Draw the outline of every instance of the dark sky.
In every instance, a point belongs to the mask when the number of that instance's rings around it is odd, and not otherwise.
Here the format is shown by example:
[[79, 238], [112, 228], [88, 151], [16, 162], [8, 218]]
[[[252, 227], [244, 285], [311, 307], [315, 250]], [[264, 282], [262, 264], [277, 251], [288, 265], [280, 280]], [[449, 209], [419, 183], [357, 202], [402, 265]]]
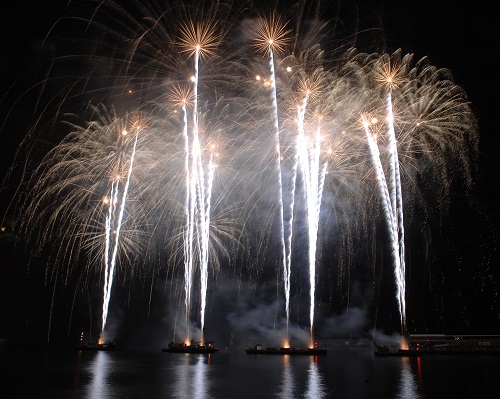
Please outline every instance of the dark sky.
[[[381, 17], [388, 48], [394, 50], [400, 47], [407, 52], [414, 52], [417, 58], [428, 56], [432, 65], [449, 69], [458, 83], [466, 90], [478, 119], [480, 132], [480, 173], [477, 177], [476, 193], [478, 202], [495, 228], [499, 227], [500, 216], [497, 208], [499, 165], [497, 155], [498, 135], [496, 123], [499, 87], [495, 57], [499, 50], [499, 40], [497, 16], [492, 10], [474, 4], [448, 6], [449, 2], [436, 0], [427, 2], [377, 2], [377, 15]], [[2, 58], [2, 70], [0, 85], [3, 97], [0, 106], [1, 123], [8, 117], [8, 121], [0, 131], [0, 149], [2, 153], [0, 171], [4, 172], [11, 165], [17, 146], [32, 122], [30, 117], [35, 97], [27, 96], [27, 105], [17, 104], [9, 115], [10, 107], [19, 95], [19, 90], [8, 91], [12, 83], [25, 88], [38, 81], [36, 63], [51, 53], [42, 46], [42, 40], [54, 22], [64, 11], [64, 2], [44, 1], [20, 1], [2, 5], [2, 18], [0, 42]], [[1, 322], [17, 324], [16, 328], [0, 328], [0, 334], [12, 338], [13, 333], [31, 337], [22, 326], [26, 319], [22, 312], [41, 313], [31, 317], [32, 325], [43, 325], [48, 304], [42, 306], [29, 299], [29, 292], [38, 292], [50, 298], [50, 288], [40, 289], [25, 270], [25, 259], [18, 254], [12, 255], [4, 236], [0, 254], [1, 291], [0, 302]], [[492, 277], [499, 279], [498, 254], [492, 252]], [[4, 209], [9, 200], [9, 190], [4, 190], [1, 199]], [[465, 234], [471, 221], [466, 219], [463, 224], [457, 223]], [[485, 312], [486, 319], [478, 318], [477, 322], [489, 322], [492, 312]], [[364, 10], [374, 6], [361, 3], [359, 9]], [[13, 293], [12, 279], [18, 284]], [[39, 279], [43, 279], [43, 273], [35, 273]], [[491, 323], [498, 326], [500, 322], [498, 318]], [[136, 310], [139, 319], [145, 315]], [[66, 302], [57, 306], [68, 307]]]

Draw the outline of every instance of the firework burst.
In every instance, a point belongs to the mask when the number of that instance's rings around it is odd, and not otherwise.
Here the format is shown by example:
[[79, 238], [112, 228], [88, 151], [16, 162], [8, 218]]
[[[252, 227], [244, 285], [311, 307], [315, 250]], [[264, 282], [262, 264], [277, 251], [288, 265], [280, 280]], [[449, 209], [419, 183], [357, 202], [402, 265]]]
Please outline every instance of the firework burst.
[[204, 58], [208, 56], [213, 56], [217, 53], [215, 51], [220, 44], [220, 34], [217, 33], [218, 24], [216, 20], [209, 21], [195, 24], [194, 22], [190, 21], [180, 27], [179, 46], [182, 53], [187, 53], [188, 57], [192, 57], [199, 56], [200, 58]]
[[255, 30], [254, 38], [255, 42], [253, 45], [258, 51], [268, 55], [272, 52], [280, 54], [283, 54], [287, 45], [291, 42], [289, 35], [292, 30], [287, 28], [287, 23], [282, 21], [281, 17], [272, 12], [268, 18], [263, 17], [259, 17], [257, 26]]

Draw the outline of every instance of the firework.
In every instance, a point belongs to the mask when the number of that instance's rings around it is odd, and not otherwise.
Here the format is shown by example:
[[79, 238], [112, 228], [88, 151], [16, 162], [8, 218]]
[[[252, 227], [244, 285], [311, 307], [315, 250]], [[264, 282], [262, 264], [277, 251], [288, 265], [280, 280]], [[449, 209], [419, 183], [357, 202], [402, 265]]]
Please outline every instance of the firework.
[[[83, 19], [92, 41], [83, 38], [82, 53], [74, 54], [64, 45], [56, 56], [45, 85], [39, 101], [47, 104], [21, 146], [16, 162], [27, 165], [16, 195], [19, 234], [25, 237], [38, 257], [47, 261], [47, 281], [68, 282], [73, 275], [80, 275], [85, 287], [103, 286], [102, 329], [108, 320], [112, 286], [118, 280], [131, 286], [148, 279], [149, 299], [160, 280], [170, 283], [169, 299], [184, 309], [186, 336], [190, 335], [192, 307], [199, 306], [199, 328], [203, 340], [210, 289], [216, 287], [218, 273], [236, 276], [239, 291], [247, 280], [265, 290], [271, 284], [279, 302], [284, 301], [284, 334], [288, 339], [290, 322], [302, 312], [299, 304], [294, 309], [292, 298], [308, 297], [310, 337], [312, 341], [318, 302], [328, 302], [323, 308], [341, 311], [349, 305], [351, 275], [360, 271], [373, 277], [366, 291], [378, 280], [376, 263], [378, 220], [386, 222], [386, 248], [390, 251], [401, 326], [406, 329], [406, 300], [407, 234], [418, 208], [424, 215], [422, 224], [436, 206], [447, 209], [453, 173], [462, 172], [465, 186], [470, 185], [477, 140], [475, 121], [464, 91], [454, 83], [448, 71], [431, 66], [426, 58], [414, 62], [412, 54], [365, 52], [346, 47], [330, 52], [320, 36], [313, 35], [285, 10], [263, 17], [246, 8], [223, 4], [192, 7], [180, 2], [161, 9], [157, 3], [121, 5], [111, 1], [83, 3], [93, 10], [91, 21]], [[65, 62], [86, 59], [88, 70], [58, 76]], [[41, 138], [54, 143], [39, 159], [35, 149]], [[273, 324], [282, 326], [278, 310]], [[65, 130], [53, 130], [63, 119]], [[434, 186], [432, 196], [424, 187]]]

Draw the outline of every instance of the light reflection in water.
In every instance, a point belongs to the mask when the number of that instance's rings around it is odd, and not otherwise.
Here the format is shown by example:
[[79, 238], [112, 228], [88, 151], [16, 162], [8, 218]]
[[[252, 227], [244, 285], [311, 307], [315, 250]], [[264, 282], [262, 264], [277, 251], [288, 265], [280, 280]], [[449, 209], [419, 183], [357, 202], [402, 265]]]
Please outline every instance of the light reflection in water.
[[402, 357], [401, 374], [399, 387], [399, 391], [396, 397], [398, 399], [417, 399], [422, 398], [418, 391], [418, 387], [415, 381], [415, 378], [412, 372], [410, 365], [410, 359], [406, 357]]
[[85, 396], [89, 399], [99, 399], [103, 398], [108, 397], [110, 392], [109, 387], [107, 383], [108, 376], [111, 364], [111, 360], [108, 353], [101, 351], [97, 351], [96, 355], [90, 369], [92, 374], [90, 385], [88, 392], [89, 393]]
[[[198, 359], [195, 370], [193, 385], [194, 394], [191, 398], [197, 399], [201, 399], [210, 398], [208, 390], [210, 389], [207, 383], [208, 366], [205, 362], [205, 356], [199, 356]], [[210, 356], [210, 355], [208, 355], [207, 362]]]
[[[309, 366], [307, 370], [307, 383], [303, 395], [300, 395], [299, 391], [302, 391], [302, 387], [296, 387], [296, 382], [303, 379], [297, 378], [297, 370], [294, 369], [290, 361], [290, 355], [283, 355], [283, 369], [281, 381], [280, 391], [276, 396], [283, 399], [292, 399], [301, 397], [315, 399], [321, 399], [326, 397], [324, 383], [318, 367], [318, 356], [309, 357]], [[296, 359], [301, 361], [305, 359]]]
[[175, 383], [172, 394], [173, 397], [181, 399], [210, 399], [211, 396], [209, 391], [210, 387], [208, 375], [208, 369], [210, 362], [210, 355], [199, 355], [195, 357], [191, 354], [185, 355], [184, 362], [176, 367], [176, 376]]
[[281, 386], [281, 392], [277, 396], [283, 399], [290, 399], [294, 397], [294, 388], [293, 383], [294, 377], [292, 367], [290, 363], [290, 355], [283, 355], [283, 368]]
[[75, 373], [74, 386], [77, 387], [79, 386], [80, 382], [80, 372], [82, 352], [83, 351], [79, 350], [77, 356], [77, 360], [75, 366]]
[[420, 355], [417, 359], [417, 369], [419, 386], [421, 391], [424, 392], [423, 380], [422, 369], [422, 364]]
[[307, 389], [305, 394], [305, 398], [320, 399], [325, 397], [325, 390], [321, 375], [318, 368], [318, 358], [319, 357], [315, 356], [311, 358], [308, 371], [308, 376]]

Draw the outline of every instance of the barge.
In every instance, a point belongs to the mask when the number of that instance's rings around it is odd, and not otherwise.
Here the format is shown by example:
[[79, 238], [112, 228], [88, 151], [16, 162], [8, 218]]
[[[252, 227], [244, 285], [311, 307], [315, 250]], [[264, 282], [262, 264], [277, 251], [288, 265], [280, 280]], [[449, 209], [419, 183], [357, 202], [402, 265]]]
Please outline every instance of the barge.
[[167, 348], [163, 348], [161, 352], [176, 353], [195, 353], [208, 354], [213, 353], [218, 351], [218, 348], [215, 347], [213, 341], [208, 342], [204, 343], [197, 341], [191, 340], [190, 344], [182, 343], [170, 342]]
[[113, 342], [104, 342], [100, 343], [90, 342], [82, 342], [78, 345], [75, 346], [74, 349], [79, 350], [84, 350], [105, 351], [114, 351], [119, 349], [119, 344], [115, 341], [111, 341]]
[[260, 354], [283, 355], [311, 355], [309, 356], [326, 355], [328, 350], [315, 347], [315, 348], [298, 349], [291, 347], [285, 347], [277, 348], [273, 347], [263, 348], [261, 344], [254, 344], [253, 346], [249, 347], [245, 350], [247, 354]]
[[435, 334], [414, 334], [407, 337], [408, 348], [402, 349], [402, 348], [394, 350], [385, 345], [380, 345], [375, 343], [375, 355], [382, 356], [417, 356], [439, 354], [444, 354], [448, 355], [455, 354], [500, 354], [500, 335], [457, 335]]

